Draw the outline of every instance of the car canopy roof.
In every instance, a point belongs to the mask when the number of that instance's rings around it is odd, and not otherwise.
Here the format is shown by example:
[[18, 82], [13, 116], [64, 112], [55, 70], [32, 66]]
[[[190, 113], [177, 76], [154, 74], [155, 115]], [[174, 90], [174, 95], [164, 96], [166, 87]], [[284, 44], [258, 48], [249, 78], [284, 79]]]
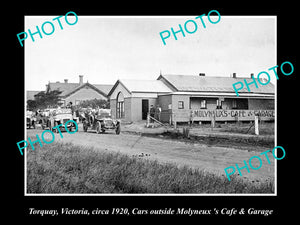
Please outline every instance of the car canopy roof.
[[60, 108], [62, 109], [58, 109], [54, 112], [57, 114], [72, 114], [72, 112], [70, 108]]

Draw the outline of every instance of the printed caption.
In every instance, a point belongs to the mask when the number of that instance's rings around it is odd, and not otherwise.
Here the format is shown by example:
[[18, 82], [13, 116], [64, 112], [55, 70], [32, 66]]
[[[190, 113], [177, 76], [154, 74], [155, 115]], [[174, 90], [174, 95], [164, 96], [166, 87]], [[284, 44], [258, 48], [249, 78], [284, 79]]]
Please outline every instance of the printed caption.
[[246, 215], [250, 216], [254, 215], [259, 216], [268, 216], [273, 215], [274, 211], [273, 209], [268, 209], [246, 208], [221, 208], [205, 209], [183, 208], [166, 208], [156, 209], [134, 208], [119, 208], [101, 209], [97, 208], [89, 209], [82, 208], [78, 209], [67, 208], [55, 209], [46, 209], [28, 208], [28, 214], [34, 216], [71, 216], [75, 215], [86, 216], [98, 216], [111, 215], [128, 216], [151, 215], [175, 215], [192, 216], [207, 215], [232, 216], [242, 216]]

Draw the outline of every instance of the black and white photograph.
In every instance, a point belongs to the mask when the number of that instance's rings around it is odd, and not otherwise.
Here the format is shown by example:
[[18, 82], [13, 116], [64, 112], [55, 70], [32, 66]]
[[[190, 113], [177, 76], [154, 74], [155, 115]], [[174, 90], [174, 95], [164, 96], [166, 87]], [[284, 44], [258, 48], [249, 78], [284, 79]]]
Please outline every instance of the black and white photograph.
[[[24, 62], [17, 67], [23, 67], [23, 89], [19, 89], [17, 98], [24, 106], [19, 113], [22, 120], [18, 127], [23, 134], [16, 136], [15, 153], [22, 179], [18, 179], [18, 195], [25, 201], [22, 214], [31, 217], [81, 216], [102, 218], [106, 216], [129, 217], [145, 216], [228, 217], [245, 217], [274, 218], [280, 214], [277, 199], [284, 194], [282, 186], [287, 185], [286, 166], [291, 158], [292, 144], [283, 138], [285, 130], [279, 126], [292, 126], [290, 105], [282, 98], [288, 94], [281, 88], [289, 82], [295, 85], [296, 59], [293, 55], [282, 55], [284, 43], [278, 39], [279, 33], [283, 34], [281, 18], [275, 13], [240, 13], [230, 14], [217, 7], [199, 8], [199, 14], [136, 14], [130, 15], [118, 14], [88, 13], [71, 7], [66, 11], [60, 10], [55, 13], [23, 13], [23, 30], [16, 30], [16, 45]], [[41, 199], [49, 200], [50, 205], [46, 206]]]
[[[35, 141], [33, 152], [29, 141], [26, 150], [26, 194], [252, 194], [276, 194], [275, 174], [276, 161], [271, 152], [261, 156], [268, 148], [274, 148], [276, 119], [276, 76], [262, 73], [258, 79], [257, 74], [276, 65], [276, 16], [225, 16], [212, 12], [209, 16], [200, 17], [204, 21], [192, 16], [78, 16], [72, 13], [61, 18], [62, 31], [50, 16], [25, 16], [25, 31], [47, 21], [52, 21], [56, 29], [51, 35], [40, 38], [39, 33], [31, 36], [35, 41], [25, 39], [26, 132], [32, 143], [39, 135], [41, 142]], [[52, 25], [45, 23], [42, 29], [49, 33]], [[235, 82], [237, 87], [245, 86], [236, 93], [234, 87]], [[77, 125], [71, 122], [65, 127], [68, 120], [76, 121]], [[77, 23], [69, 26], [63, 19], [71, 23]]]

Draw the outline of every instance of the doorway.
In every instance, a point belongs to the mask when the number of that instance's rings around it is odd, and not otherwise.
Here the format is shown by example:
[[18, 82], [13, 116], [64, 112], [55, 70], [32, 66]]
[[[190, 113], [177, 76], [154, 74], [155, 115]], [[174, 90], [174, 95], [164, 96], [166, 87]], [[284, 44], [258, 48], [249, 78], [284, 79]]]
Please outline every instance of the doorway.
[[147, 99], [142, 99], [142, 120], [146, 120], [147, 118], [147, 114], [149, 110], [149, 100]]
[[125, 116], [124, 98], [123, 94], [121, 93], [123, 92], [119, 92], [117, 97], [116, 114], [117, 112], [116, 118], [119, 119], [123, 119]]

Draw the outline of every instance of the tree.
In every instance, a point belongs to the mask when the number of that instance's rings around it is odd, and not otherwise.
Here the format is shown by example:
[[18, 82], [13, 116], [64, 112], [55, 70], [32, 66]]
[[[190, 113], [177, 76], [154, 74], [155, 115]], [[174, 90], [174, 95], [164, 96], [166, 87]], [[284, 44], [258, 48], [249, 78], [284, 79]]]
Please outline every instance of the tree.
[[102, 99], [98, 99], [94, 98], [96, 99], [85, 100], [81, 101], [79, 105], [78, 106], [78, 107], [83, 108], [85, 108], [90, 107], [95, 109], [97, 107], [109, 109], [110, 107], [109, 101]]
[[33, 111], [37, 109], [37, 102], [34, 100], [29, 99], [28, 101], [27, 99], [27, 109], [31, 111]]
[[41, 109], [43, 109], [51, 107], [56, 107], [62, 104], [58, 103], [61, 99], [59, 95], [63, 92], [56, 90], [53, 91], [47, 91], [49, 92], [42, 91], [34, 95], [35, 100], [28, 100], [27, 103], [28, 107], [30, 110], [34, 110], [38, 108]]

